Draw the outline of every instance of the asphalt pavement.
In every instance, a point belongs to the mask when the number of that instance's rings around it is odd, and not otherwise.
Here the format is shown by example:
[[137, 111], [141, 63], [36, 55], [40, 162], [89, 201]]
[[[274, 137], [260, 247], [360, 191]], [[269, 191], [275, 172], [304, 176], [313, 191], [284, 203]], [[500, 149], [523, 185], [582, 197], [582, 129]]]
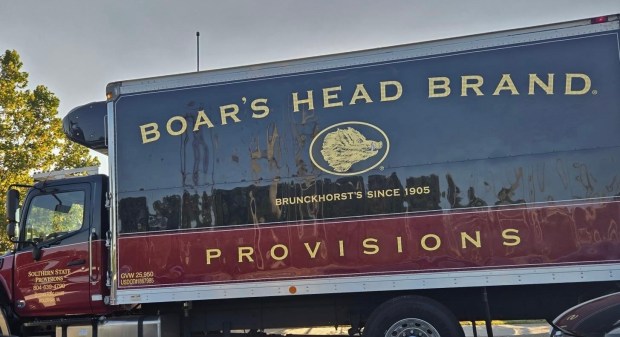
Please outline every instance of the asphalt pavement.
[[[493, 326], [493, 336], [496, 337], [516, 336], [531, 337], [548, 337], [551, 329], [548, 324], [502, 324]], [[477, 325], [476, 327], [478, 337], [487, 337], [486, 325]], [[472, 326], [463, 326], [466, 337], [474, 337]]]
[[[538, 324], [509, 324], [493, 325], [493, 337], [500, 337], [517, 336], [528, 337], [548, 337], [550, 332], [550, 327], [546, 324], [540, 323]], [[277, 330], [269, 330], [270, 333], [275, 333], [297, 335], [324, 335], [347, 336], [348, 327], [319, 327], [315, 328], [304, 328]], [[477, 325], [477, 337], [488, 337], [485, 325]], [[473, 330], [471, 325], [463, 325], [466, 337], [473, 337], [474, 335]]]

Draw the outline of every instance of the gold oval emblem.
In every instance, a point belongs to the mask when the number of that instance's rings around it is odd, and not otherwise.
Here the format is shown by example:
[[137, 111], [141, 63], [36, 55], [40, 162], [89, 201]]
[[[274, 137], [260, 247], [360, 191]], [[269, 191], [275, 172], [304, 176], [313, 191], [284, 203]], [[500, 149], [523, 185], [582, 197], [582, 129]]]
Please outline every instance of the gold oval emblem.
[[324, 129], [312, 140], [309, 150], [310, 158], [315, 166], [325, 172], [333, 175], [348, 176], [361, 174], [371, 170], [378, 166], [384, 161], [388, 154], [390, 145], [389, 140], [385, 132], [376, 126], [365, 122], [351, 121], [335, 124]]

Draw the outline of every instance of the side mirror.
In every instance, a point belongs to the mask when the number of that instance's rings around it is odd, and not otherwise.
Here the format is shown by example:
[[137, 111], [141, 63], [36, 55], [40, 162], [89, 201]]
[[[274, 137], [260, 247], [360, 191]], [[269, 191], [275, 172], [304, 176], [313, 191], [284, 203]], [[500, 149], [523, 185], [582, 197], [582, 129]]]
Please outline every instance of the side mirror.
[[19, 191], [11, 189], [7, 192], [6, 209], [6, 213], [8, 222], [7, 229], [7, 235], [11, 241], [16, 235], [17, 219], [16, 214], [19, 207]]
[[6, 212], [8, 220], [9, 223], [16, 222], [17, 222], [16, 217], [16, 212], [19, 207], [19, 193], [17, 190], [11, 189], [7, 192], [6, 208]]
[[36, 244], [33, 248], [32, 255], [34, 261], [38, 261], [41, 259], [42, 255], [42, 248], [37, 245]]
[[15, 222], [9, 222], [6, 230], [9, 240], [13, 240], [13, 238], [15, 238], [17, 234], [16, 231], [16, 227], [17, 223]]

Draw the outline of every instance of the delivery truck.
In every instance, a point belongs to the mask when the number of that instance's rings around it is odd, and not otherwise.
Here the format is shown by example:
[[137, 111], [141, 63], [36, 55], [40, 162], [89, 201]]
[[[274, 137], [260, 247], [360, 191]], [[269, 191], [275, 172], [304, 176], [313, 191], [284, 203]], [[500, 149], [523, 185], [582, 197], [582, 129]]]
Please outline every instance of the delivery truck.
[[620, 68], [618, 15], [478, 35], [303, 59], [111, 83], [107, 87], [105, 101], [87, 104], [71, 111], [63, 120], [67, 138], [109, 156], [109, 173], [67, 177], [69, 172], [43, 173], [33, 187], [14, 186], [7, 193], [8, 234], [16, 246], [0, 259], [1, 333], [5, 335], [106, 336], [262, 336], [272, 328], [350, 325], [350, 336], [464, 336], [459, 320], [553, 318], [576, 304], [618, 290], [620, 278]]

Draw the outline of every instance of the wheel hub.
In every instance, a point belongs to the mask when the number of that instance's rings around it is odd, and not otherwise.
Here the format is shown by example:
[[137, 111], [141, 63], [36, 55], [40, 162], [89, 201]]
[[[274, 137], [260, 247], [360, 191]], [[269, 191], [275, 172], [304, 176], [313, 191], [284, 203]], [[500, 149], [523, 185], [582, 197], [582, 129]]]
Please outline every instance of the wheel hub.
[[414, 318], [407, 318], [397, 322], [390, 327], [387, 331], [384, 337], [440, 337], [440, 335], [436, 329], [432, 325], [425, 321], [420, 319]]

